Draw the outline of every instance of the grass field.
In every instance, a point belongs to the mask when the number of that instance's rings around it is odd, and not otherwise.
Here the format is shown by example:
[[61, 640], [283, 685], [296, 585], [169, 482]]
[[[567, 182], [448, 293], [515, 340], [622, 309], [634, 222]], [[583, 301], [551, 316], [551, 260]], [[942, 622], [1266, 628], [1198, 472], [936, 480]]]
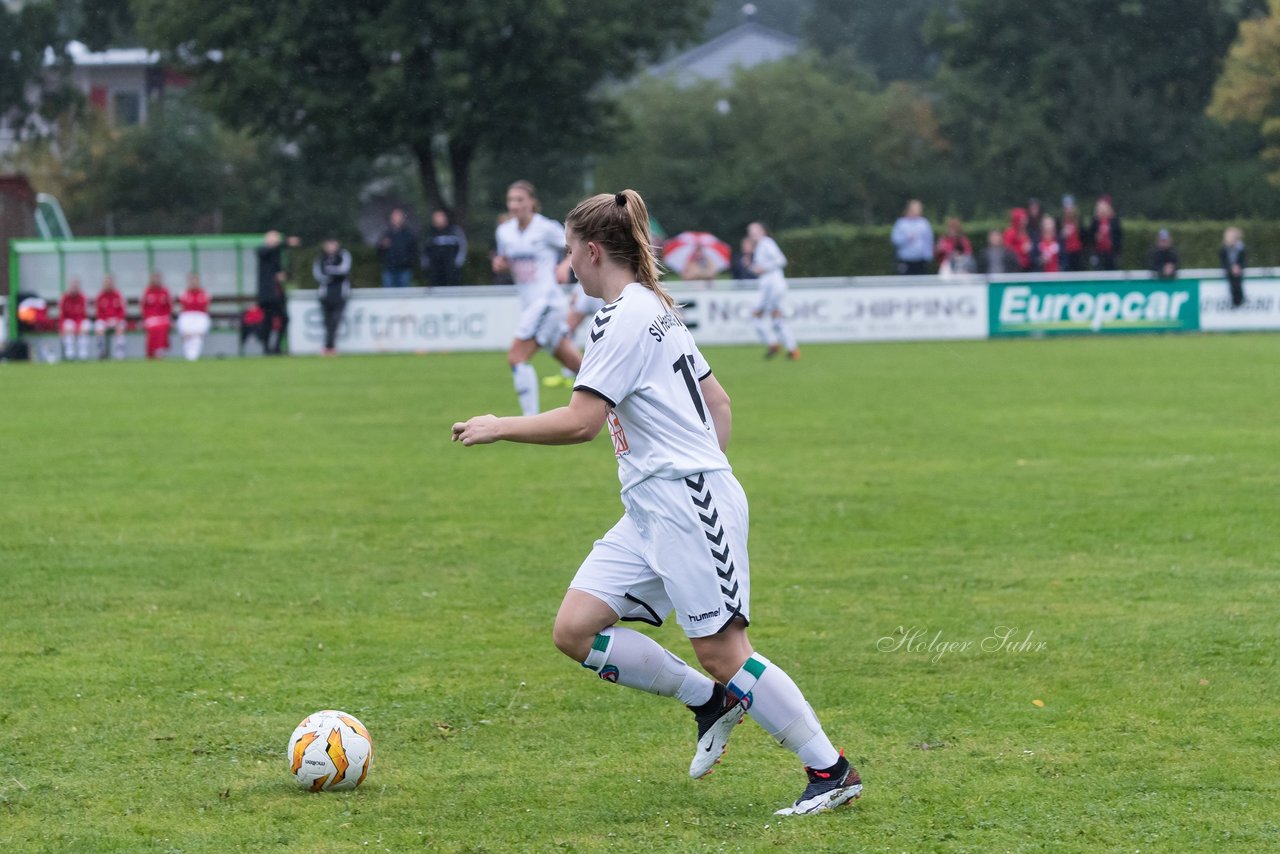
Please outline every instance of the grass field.
[[[724, 764], [706, 781], [687, 780], [693, 721], [676, 703], [604, 684], [553, 650], [549, 629], [563, 589], [592, 541], [621, 514], [608, 438], [572, 448], [450, 445], [449, 424], [469, 414], [515, 408], [501, 355], [0, 366], [0, 849], [7, 851], [881, 851], [1280, 850], [1280, 619], [1280, 337], [1243, 335], [807, 347], [801, 363], [763, 363], [756, 347], [708, 350], [736, 410], [730, 458], [752, 501], [753, 641], [789, 671], [867, 783], [862, 801], [827, 816], [780, 820], [771, 815], [804, 787], [799, 765], [750, 721], [738, 729]], [[355, 793], [307, 795], [288, 776], [283, 747], [305, 714], [331, 706], [357, 714], [371, 729], [378, 751], [366, 784]], [[674, 624], [653, 633], [683, 655], [689, 649]]]

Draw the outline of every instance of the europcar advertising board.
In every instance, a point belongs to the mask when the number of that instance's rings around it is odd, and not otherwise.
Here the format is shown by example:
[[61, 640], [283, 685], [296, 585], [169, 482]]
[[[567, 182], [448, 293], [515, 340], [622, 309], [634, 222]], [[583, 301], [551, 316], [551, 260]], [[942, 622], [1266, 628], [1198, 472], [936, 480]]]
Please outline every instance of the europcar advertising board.
[[1035, 282], [994, 284], [990, 286], [989, 305], [990, 336], [994, 337], [1040, 335], [1192, 331], [1199, 328], [1199, 283], [1193, 280], [1103, 281], [1040, 283]]

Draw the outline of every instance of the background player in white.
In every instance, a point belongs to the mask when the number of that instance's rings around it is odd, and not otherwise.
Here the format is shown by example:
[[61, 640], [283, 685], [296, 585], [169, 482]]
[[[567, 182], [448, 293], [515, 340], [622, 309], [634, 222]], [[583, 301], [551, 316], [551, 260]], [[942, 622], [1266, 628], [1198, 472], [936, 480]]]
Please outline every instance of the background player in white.
[[754, 245], [751, 270], [759, 276], [758, 302], [753, 312], [758, 335], [767, 347], [766, 358], [773, 358], [785, 347], [790, 359], [799, 359], [800, 353], [795, 339], [783, 321], [782, 301], [787, 291], [787, 283], [782, 272], [788, 260], [762, 223], [754, 222], [748, 226], [747, 232]]
[[[566, 324], [571, 341], [583, 320], [594, 316], [604, 305], [604, 300], [586, 294], [580, 282], [576, 282], [568, 298], [569, 307]], [[572, 386], [576, 372], [562, 366], [560, 375], [552, 375], [545, 378], [542, 383], [547, 387]]]
[[521, 306], [521, 317], [508, 354], [508, 361], [522, 412], [527, 416], [539, 412], [538, 380], [536, 372], [530, 361], [540, 346], [546, 349], [569, 370], [577, 372], [582, 357], [567, 334], [565, 297], [559, 285], [568, 279], [568, 263], [556, 267], [565, 244], [563, 227], [557, 222], [541, 215], [534, 187], [528, 181], [516, 181], [508, 188], [506, 202], [511, 217], [496, 229], [496, 254], [493, 260], [494, 272], [509, 271], [516, 286]]
[[[809, 782], [801, 797], [778, 814], [807, 814], [831, 809], [860, 796], [861, 777], [827, 737], [800, 690], [785, 672], [754, 650], [747, 636], [749, 609], [748, 506], [724, 453], [732, 423], [730, 401], [660, 284], [643, 199], [632, 190], [585, 199], [567, 218], [567, 255], [586, 292], [607, 302], [595, 317], [570, 404], [533, 417], [477, 416], [452, 426], [453, 439], [469, 446], [503, 440], [542, 444], [588, 442], [608, 423], [622, 483], [623, 518], [596, 543], [574, 578], [555, 619], [556, 647], [608, 681], [679, 700], [694, 710], [699, 739], [689, 775], [698, 778], [711, 770], [744, 711], [805, 763]], [[672, 610], [712, 681], [647, 636], [615, 624], [622, 619], [659, 624]]]

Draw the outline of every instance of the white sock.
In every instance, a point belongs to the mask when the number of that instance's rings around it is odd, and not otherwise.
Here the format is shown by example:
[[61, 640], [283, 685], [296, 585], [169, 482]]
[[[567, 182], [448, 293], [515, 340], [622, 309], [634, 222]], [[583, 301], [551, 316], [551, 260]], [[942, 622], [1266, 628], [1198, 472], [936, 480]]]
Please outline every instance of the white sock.
[[533, 415], [539, 413], [539, 399], [537, 375], [533, 366], [528, 363], [520, 363], [512, 368], [514, 384], [523, 415]]
[[731, 695], [739, 698], [746, 697], [747, 713], [786, 748], [797, 754], [805, 766], [820, 769], [827, 768], [839, 761], [839, 753], [825, 734], [816, 716], [799, 689], [787, 674], [758, 653], [754, 653], [731, 680], [728, 688]]
[[789, 352], [794, 352], [797, 348], [797, 343], [794, 337], [784, 323], [781, 317], [777, 317], [773, 319], [773, 328], [785, 349]]
[[113, 336], [113, 357], [117, 360], [122, 360], [125, 358], [126, 340], [122, 332], [116, 331]]
[[73, 360], [75, 357], [75, 340], [74, 335], [62, 335], [62, 342], [63, 356], [64, 360]]
[[770, 347], [774, 346], [777, 342], [772, 326], [767, 318], [760, 316], [755, 319], [755, 327], [758, 335], [762, 343]]
[[576, 378], [576, 372], [572, 371], [566, 367], [561, 367], [561, 373], [563, 377], [569, 380], [572, 380]]
[[607, 628], [598, 634], [583, 666], [596, 672], [601, 679], [662, 696], [675, 697], [686, 705], [703, 705], [711, 699], [715, 683], [647, 636], [633, 630], [617, 626]]
[[183, 338], [182, 342], [184, 355], [187, 360], [192, 361], [198, 360], [201, 351], [202, 339], [198, 336], [189, 336]]
[[90, 337], [86, 334], [82, 334], [77, 337], [78, 351], [78, 358], [81, 360], [88, 360], [90, 356]]

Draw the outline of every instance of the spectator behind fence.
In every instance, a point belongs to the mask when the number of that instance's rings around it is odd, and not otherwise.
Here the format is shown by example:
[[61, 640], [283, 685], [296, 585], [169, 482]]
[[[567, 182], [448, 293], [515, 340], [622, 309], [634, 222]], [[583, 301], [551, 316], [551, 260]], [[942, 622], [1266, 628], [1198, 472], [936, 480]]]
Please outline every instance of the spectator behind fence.
[[288, 275], [284, 266], [283, 250], [285, 245], [295, 247], [300, 246], [300, 239], [294, 235], [284, 239], [278, 230], [269, 230], [264, 236], [263, 245], [257, 248], [258, 271], [257, 292], [257, 302], [264, 315], [261, 328], [264, 355], [281, 355], [282, 340], [287, 333], [288, 322], [285, 285]]
[[179, 296], [180, 310], [177, 320], [177, 328], [181, 339], [184, 358], [188, 361], [197, 361], [201, 354], [205, 338], [211, 327], [209, 311], [210, 299], [208, 294], [202, 286], [198, 273], [192, 272], [187, 275], [187, 289]]
[[972, 244], [964, 233], [961, 221], [956, 216], [947, 219], [946, 230], [938, 239], [935, 249], [934, 258], [938, 265], [938, 275], [945, 276], [972, 273], [975, 269]]
[[95, 330], [98, 342], [98, 357], [105, 360], [108, 356], [108, 347], [107, 336], [109, 332], [113, 334], [110, 353], [114, 359], [121, 360], [125, 357], [127, 319], [126, 300], [115, 286], [114, 276], [110, 273], [105, 273], [102, 288], [95, 300]]
[[379, 258], [382, 269], [382, 287], [387, 288], [410, 287], [413, 283], [413, 268], [418, 263], [419, 255], [417, 237], [406, 222], [406, 215], [402, 209], [396, 208], [390, 212], [388, 228], [383, 231], [377, 243]]
[[1061, 272], [1061, 245], [1058, 238], [1056, 224], [1052, 216], [1041, 216], [1039, 228], [1039, 236], [1035, 246], [1034, 255], [1036, 272], [1051, 273]]
[[[492, 272], [492, 285], [513, 285], [514, 281], [510, 268], [498, 260], [498, 252], [496, 247], [490, 250], [488, 255]], [[510, 213], [504, 211], [495, 218], [495, 228], [499, 228], [512, 217]]]
[[350, 292], [350, 274], [352, 263], [350, 252], [342, 247], [336, 237], [325, 240], [321, 252], [313, 262], [312, 273], [317, 283], [318, 297], [323, 314], [324, 332], [323, 355], [336, 355], [336, 337]]
[[1123, 232], [1120, 220], [1115, 212], [1109, 195], [1105, 195], [1096, 202], [1094, 217], [1089, 226], [1088, 240], [1093, 268], [1100, 270], [1116, 270], [1123, 243]]
[[146, 332], [146, 345], [145, 354], [148, 359], [160, 359], [167, 355], [172, 317], [172, 301], [170, 293], [164, 285], [161, 275], [158, 271], [153, 271], [142, 296], [142, 309], [143, 325]]
[[1063, 270], [1071, 272], [1081, 271], [1085, 269], [1084, 237], [1081, 230], [1078, 211], [1071, 196], [1065, 196], [1059, 237], [1061, 246], [1061, 265]]
[[1170, 233], [1167, 229], [1159, 229], [1155, 244], [1149, 256], [1148, 265], [1153, 277], [1161, 279], [1173, 279], [1177, 277], [1180, 261], [1178, 253], [1174, 247]]
[[752, 269], [754, 246], [754, 242], [748, 234], [741, 239], [739, 250], [734, 252], [730, 260], [730, 273], [732, 278], [736, 280], [748, 280], [756, 278], [756, 274]]
[[1246, 251], [1242, 231], [1236, 227], [1228, 227], [1224, 232], [1222, 246], [1220, 250], [1220, 259], [1230, 292], [1232, 307], [1237, 308], [1244, 304], [1245, 300], [1243, 285], [1244, 272], [1247, 265]]
[[[1041, 201], [1038, 198], [1032, 197], [1028, 199], [1026, 207], [1028, 216], [1029, 230], [1034, 229], [1038, 232], [1040, 223], [1041, 223], [1045, 214]], [[1033, 233], [1033, 237], [1037, 236]]]
[[923, 215], [923, 206], [919, 200], [912, 199], [908, 203], [902, 216], [895, 222], [891, 234], [891, 241], [894, 247], [897, 260], [897, 272], [901, 275], [917, 275], [928, 274], [928, 265], [932, 258], [934, 245], [932, 228], [929, 222]]
[[1009, 225], [1002, 234], [1003, 245], [1013, 254], [1017, 262], [1019, 271], [1025, 272], [1031, 270], [1033, 245], [1033, 241], [1027, 231], [1027, 211], [1023, 208], [1015, 208], [1010, 211]]
[[977, 262], [978, 271], [985, 275], [993, 275], [1017, 273], [1022, 271], [1016, 255], [1005, 245], [1002, 233], [998, 230], [992, 228], [987, 235], [987, 244], [978, 257]]
[[79, 279], [73, 277], [68, 281], [66, 289], [59, 300], [58, 311], [58, 320], [64, 360], [87, 360], [89, 356], [89, 323], [87, 309], [87, 301], [81, 290]]
[[453, 222], [451, 214], [445, 208], [437, 208], [432, 214], [431, 224], [425, 239], [425, 257], [430, 285], [434, 287], [452, 286], [461, 285], [461, 272], [466, 257], [468, 246], [465, 234], [460, 226]]

